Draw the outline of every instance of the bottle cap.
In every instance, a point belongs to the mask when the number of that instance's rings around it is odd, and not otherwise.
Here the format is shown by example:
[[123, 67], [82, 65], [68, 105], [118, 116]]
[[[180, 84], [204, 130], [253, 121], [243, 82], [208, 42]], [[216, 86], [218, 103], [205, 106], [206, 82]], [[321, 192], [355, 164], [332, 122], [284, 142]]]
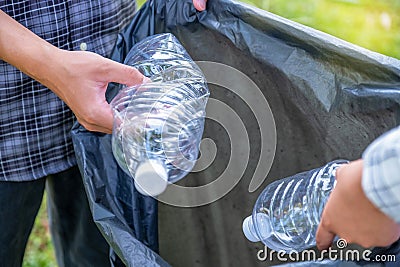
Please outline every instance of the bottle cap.
[[153, 160], [146, 160], [138, 166], [136, 171], [134, 180], [136, 188], [141, 194], [151, 196], [156, 196], [164, 192], [168, 184], [168, 175], [166, 170], [164, 166], [160, 162]]
[[259, 237], [258, 237], [253, 223], [252, 216], [249, 216], [245, 218], [242, 225], [242, 229], [244, 234], [248, 240], [252, 242], [256, 242], [260, 241]]

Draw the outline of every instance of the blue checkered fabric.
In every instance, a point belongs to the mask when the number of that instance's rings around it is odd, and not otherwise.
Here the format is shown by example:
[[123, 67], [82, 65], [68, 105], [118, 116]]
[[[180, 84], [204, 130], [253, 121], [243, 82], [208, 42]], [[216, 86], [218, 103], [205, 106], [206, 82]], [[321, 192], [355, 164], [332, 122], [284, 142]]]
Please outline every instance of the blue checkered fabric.
[[386, 133], [373, 142], [365, 151], [363, 155], [364, 164], [362, 182], [363, 189], [369, 199], [382, 211], [397, 222], [400, 223], [400, 126]]
[[[70, 134], [70, 130], [75, 120], [74, 116], [67, 106], [54, 94], [50, 90], [28, 77], [12, 66], [0, 60], [0, 119], [0, 181], [24, 181], [33, 180], [62, 171], [76, 164]], [[23, 0], [5, 1], [0, 0], [0, 9], [36, 34], [59, 48], [67, 50], [78, 50], [82, 48], [107, 57], [111, 51], [119, 31], [131, 20], [135, 10], [135, 0], [64, 1], [54, 0], [21, 1]]]

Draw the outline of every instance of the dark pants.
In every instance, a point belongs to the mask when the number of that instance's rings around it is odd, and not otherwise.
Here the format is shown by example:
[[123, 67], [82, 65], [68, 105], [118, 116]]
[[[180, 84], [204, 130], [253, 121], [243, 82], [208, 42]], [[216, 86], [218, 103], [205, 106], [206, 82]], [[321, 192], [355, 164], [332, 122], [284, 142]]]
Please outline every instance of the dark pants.
[[47, 192], [50, 229], [56, 252], [57, 261], [60, 267], [86, 266], [110, 266], [109, 255], [109, 247], [93, 221], [84, 189], [81, 176], [77, 167], [75, 167], [58, 174], [34, 181], [26, 182], [0, 182], [0, 266], [9, 267], [20, 267], [22, 263], [25, 247], [41, 202], [45, 187]]

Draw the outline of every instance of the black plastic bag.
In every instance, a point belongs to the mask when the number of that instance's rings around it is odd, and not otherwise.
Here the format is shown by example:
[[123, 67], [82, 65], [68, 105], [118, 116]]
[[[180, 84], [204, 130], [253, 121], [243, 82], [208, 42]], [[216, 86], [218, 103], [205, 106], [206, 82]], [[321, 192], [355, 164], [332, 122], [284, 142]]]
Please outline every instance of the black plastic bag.
[[[207, 11], [197, 13], [190, 0], [169, 1], [165, 0], [149, 1], [140, 9], [128, 27], [120, 34], [112, 56], [113, 60], [122, 62], [133, 44], [152, 34], [170, 32], [178, 38], [194, 60], [211, 61], [225, 64], [242, 72], [256, 84], [269, 104], [274, 119], [267, 125], [275, 127], [276, 144], [265, 144], [274, 137], [262, 135], [263, 126], [254, 113], [251, 104], [245, 101], [233, 92], [214, 84], [210, 84], [211, 98], [219, 100], [232, 108], [242, 120], [247, 132], [250, 156], [243, 170], [236, 171], [240, 178], [225, 195], [216, 197], [215, 201], [205, 200], [196, 206], [192, 200], [204, 196], [181, 193], [179, 202], [166, 204], [169, 194], [162, 199], [158, 209], [161, 256], [173, 266], [267, 266], [280, 261], [265, 262], [257, 258], [257, 253], [265, 247], [260, 243], [254, 244], [247, 241], [241, 231], [242, 219], [249, 215], [256, 198], [266, 184], [274, 180], [317, 167], [337, 158], [358, 159], [365, 148], [377, 137], [384, 132], [400, 124], [400, 61], [358, 47], [331, 36], [263, 11], [229, 0], [208, 0]], [[87, 132], [81, 127], [74, 127], [73, 136], [77, 155], [95, 220], [111, 245], [128, 266], [142, 266], [163, 265], [162, 260], [145, 247], [141, 242], [156, 251], [157, 230], [156, 226], [157, 212], [155, 201], [138, 195], [130, 178], [123, 174], [113, 159], [110, 144], [110, 137]], [[229, 136], [219, 124], [207, 119], [203, 136], [213, 139], [218, 150], [215, 159], [209, 167], [202, 171], [190, 174], [178, 184], [191, 187], [212, 183], [228, 166], [241, 166], [242, 158], [233, 158], [234, 144], [229, 143]], [[203, 68], [207, 79], [214, 80], [218, 72], [213, 69]], [[119, 86], [112, 85], [106, 93], [109, 100], [117, 93]], [[397, 243], [390, 250], [384, 249], [382, 253], [399, 253]], [[253, 91], [244, 88], [242, 93], [252, 95]], [[211, 196], [215, 193], [211, 187], [206, 192]], [[232, 83], [242, 82], [232, 77]], [[140, 265], [137, 260], [149, 260]], [[225, 124], [223, 116], [219, 122]]]
[[[111, 142], [111, 135], [97, 134], [86, 131], [82, 126], [74, 125], [73, 138], [78, 165], [82, 174], [86, 191], [93, 216], [95, 222], [106, 239], [112, 248], [127, 266], [170, 266], [162, 260], [158, 254], [157, 207], [157, 203], [155, 199], [148, 197], [142, 195], [136, 191], [132, 178], [125, 174], [115, 161], [112, 153]], [[113, 262], [119, 262], [116, 258]]]

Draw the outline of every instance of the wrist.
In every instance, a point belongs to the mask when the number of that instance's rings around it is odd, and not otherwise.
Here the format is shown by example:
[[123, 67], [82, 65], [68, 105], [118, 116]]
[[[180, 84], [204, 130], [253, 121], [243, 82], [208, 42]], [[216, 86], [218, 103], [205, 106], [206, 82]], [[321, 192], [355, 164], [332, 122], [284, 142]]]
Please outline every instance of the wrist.
[[63, 66], [65, 63], [65, 53], [69, 52], [58, 48], [54, 46], [46, 46], [41, 51], [41, 58], [37, 61], [38, 65], [31, 73], [33, 78], [51, 90], [59, 96], [61, 92], [60, 87], [61, 76], [65, 70], [63, 70]]
[[348, 164], [342, 166], [338, 168], [336, 174], [336, 179], [339, 181], [337, 182], [342, 184], [342, 190], [344, 190], [347, 195], [351, 195], [356, 199], [365, 203], [369, 206], [379, 210], [372, 202], [364, 191], [362, 184], [363, 164], [363, 160], [359, 160], [353, 161]]
[[362, 185], [362, 168], [363, 164], [362, 160], [357, 160], [349, 163], [338, 168], [336, 174], [337, 184], [341, 189], [344, 195], [350, 199], [356, 199], [359, 201], [369, 201], [366, 196], [363, 190]]
[[54, 87], [54, 81], [55, 76], [59, 70], [60, 62], [60, 55], [62, 50], [50, 44], [46, 45], [43, 45], [39, 51], [30, 59], [30, 64], [27, 64], [26, 69], [24, 72], [28, 75], [52, 90]]

